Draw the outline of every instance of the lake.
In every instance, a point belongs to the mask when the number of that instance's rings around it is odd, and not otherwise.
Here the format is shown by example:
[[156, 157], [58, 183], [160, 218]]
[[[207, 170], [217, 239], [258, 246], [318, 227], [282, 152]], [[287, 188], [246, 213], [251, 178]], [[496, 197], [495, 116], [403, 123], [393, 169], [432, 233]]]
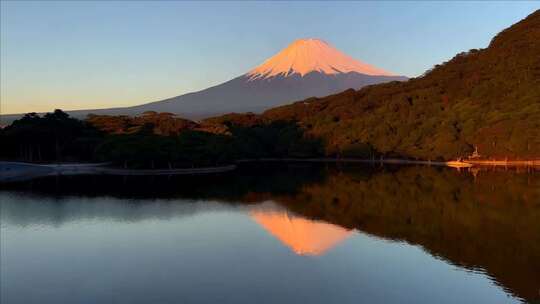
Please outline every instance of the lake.
[[460, 170], [422, 166], [298, 165], [259, 164], [241, 167], [238, 171], [221, 175], [186, 177], [108, 177], [100, 176], [48, 178], [3, 187], [0, 192], [1, 224], [0, 280], [1, 303], [317, 303], [534, 303], [540, 300], [540, 172], [529, 169], [482, 169]]

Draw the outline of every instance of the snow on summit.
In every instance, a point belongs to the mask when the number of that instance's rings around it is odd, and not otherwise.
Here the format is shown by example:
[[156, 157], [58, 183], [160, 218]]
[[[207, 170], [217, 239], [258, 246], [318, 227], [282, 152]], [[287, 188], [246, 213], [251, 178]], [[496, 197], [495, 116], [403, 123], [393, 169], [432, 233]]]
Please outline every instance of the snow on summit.
[[341, 52], [323, 40], [310, 38], [311, 39], [298, 39], [277, 54], [267, 60], [263, 63], [246, 74], [250, 80], [259, 79], [264, 79], [276, 76], [288, 76], [296, 73], [302, 76], [311, 72], [320, 72], [326, 74], [333, 74], [353, 72], [374, 76], [393, 76], [393, 74], [383, 70], [357, 60]]

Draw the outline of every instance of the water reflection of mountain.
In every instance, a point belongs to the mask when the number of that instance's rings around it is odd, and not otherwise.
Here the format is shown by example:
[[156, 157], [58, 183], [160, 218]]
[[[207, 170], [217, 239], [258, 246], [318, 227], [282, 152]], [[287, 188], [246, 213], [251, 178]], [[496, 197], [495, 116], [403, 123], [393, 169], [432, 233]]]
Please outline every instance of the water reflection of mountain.
[[[256, 203], [270, 200], [303, 217], [341, 226], [346, 229], [356, 229], [383, 238], [404, 241], [421, 246], [433, 255], [443, 258], [452, 263], [472, 269], [482, 268], [503, 287], [517, 296], [530, 300], [537, 298], [540, 285], [540, 185], [540, 172], [494, 171], [481, 171], [474, 174], [442, 168], [414, 167], [372, 169], [326, 168], [289, 168], [270, 169], [265, 167], [246, 170], [224, 177], [215, 177], [193, 180], [163, 180], [152, 184], [148, 181], [138, 182], [135, 186], [129, 181], [123, 186], [107, 181], [105, 186], [96, 180], [86, 183], [74, 182], [70, 184], [71, 194], [126, 196], [139, 193], [144, 185], [151, 190], [147, 197], [163, 196], [174, 200], [159, 200], [163, 204], [177, 205], [177, 198], [215, 200], [235, 204]], [[61, 196], [66, 187], [62, 180], [58, 183], [41, 181], [22, 189], [38, 191], [46, 197]], [[156, 213], [167, 209], [167, 214], [182, 213], [181, 207], [166, 208], [162, 206], [154, 209]], [[147, 212], [139, 212], [130, 219], [141, 219], [147, 216]], [[143, 199], [135, 203], [152, 205], [151, 201]]]
[[433, 255], [446, 259], [452, 263], [472, 269], [482, 268], [502, 286], [517, 296], [527, 299], [537, 299], [540, 285], [540, 176], [537, 172], [520, 174], [514, 171], [502, 172], [481, 171], [476, 176], [451, 170], [422, 167], [418, 168], [404, 168], [396, 172], [378, 173], [366, 178], [344, 173], [330, 174], [324, 183], [308, 185], [302, 188], [294, 195], [279, 196], [263, 194], [261, 199], [271, 199], [297, 213], [310, 218], [322, 220], [349, 228], [355, 228], [367, 233], [388, 239], [401, 240], [421, 246]]
[[347, 238], [353, 232], [340, 226], [321, 221], [313, 220], [304, 218], [283, 210], [259, 210], [253, 209], [250, 213], [251, 218], [295, 253], [299, 255], [312, 256], [319, 256], [323, 255], [329, 250]]

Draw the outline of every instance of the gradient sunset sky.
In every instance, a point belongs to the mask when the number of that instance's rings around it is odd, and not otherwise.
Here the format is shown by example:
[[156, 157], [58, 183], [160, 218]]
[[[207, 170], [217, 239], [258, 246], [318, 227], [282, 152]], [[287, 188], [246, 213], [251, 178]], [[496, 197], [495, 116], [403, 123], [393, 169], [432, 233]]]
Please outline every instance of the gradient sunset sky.
[[420, 75], [427, 69], [452, 57], [458, 52], [486, 47], [494, 35], [540, 8], [540, 2], [331, 2], [226, 2], [128, 1], [58, 2], [2, 1], [0, 17], [0, 62], [1, 114], [50, 111], [56, 108], [68, 110], [129, 106], [158, 100], [206, 88], [231, 79], [245, 73], [296, 39], [310, 37], [323, 39], [350, 56], [394, 73], [411, 77]]

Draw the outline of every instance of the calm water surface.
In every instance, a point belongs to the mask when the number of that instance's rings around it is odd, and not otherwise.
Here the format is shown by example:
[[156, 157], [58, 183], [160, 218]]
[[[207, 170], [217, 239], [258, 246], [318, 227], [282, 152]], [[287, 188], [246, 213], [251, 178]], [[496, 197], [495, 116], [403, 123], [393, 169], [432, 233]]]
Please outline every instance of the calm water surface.
[[451, 169], [423, 167], [322, 167], [288, 166], [272, 167], [263, 165], [222, 176], [187, 178], [110, 178], [98, 177], [47, 179], [3, 188], [0, 192], [1, 224], [0, 289], [1, 303], [366, 303], [535, 303], [540, 296], [540, 172], [508, 170], [461, 172]]

